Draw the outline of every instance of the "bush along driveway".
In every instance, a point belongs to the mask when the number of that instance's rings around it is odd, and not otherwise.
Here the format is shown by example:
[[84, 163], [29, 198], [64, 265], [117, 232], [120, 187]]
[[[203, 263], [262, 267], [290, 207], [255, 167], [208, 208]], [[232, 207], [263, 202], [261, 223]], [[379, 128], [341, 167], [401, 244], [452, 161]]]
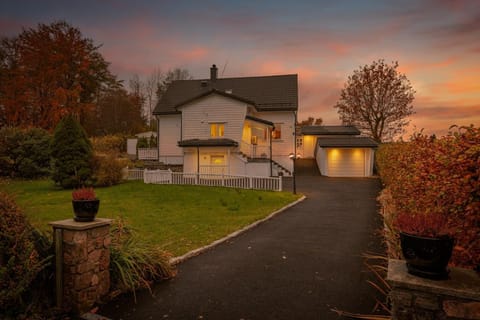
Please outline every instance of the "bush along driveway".
[[374, 290], [366, 281], [368, 276], [363, 265], [362, 252], [381, 250], [380, 239], [374, 234], [380, 223], [377, 212], [376, 197], [380, 189], [380, 182], [376, 179], [338, 179], [319, 177], [298, 177], [297, 186], [299, 191], [306, 195], [307, 199], [253, 229], [179, 265], [179, 271], [176, 279], [156, 285], [152, 296], [147, 292], [137, 293], [137, 305], [131, 296], [125, 296], [100, 308], [99, 314], [115, 319], [296, 319], [339, 319], [331, 309], [336, 308], [350, 312], [370, 313], [375, 304]]

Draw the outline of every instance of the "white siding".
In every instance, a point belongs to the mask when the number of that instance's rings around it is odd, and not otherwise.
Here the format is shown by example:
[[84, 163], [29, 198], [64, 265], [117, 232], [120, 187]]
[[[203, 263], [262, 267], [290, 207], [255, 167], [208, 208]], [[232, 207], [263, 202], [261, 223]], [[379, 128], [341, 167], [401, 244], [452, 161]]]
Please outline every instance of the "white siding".
[[261, 112], [254, 114], [254, 116], [263, 119], [267, 120], [274, 123], [274, 124], [279, 123], [281, 124], [281, 139], [277, 140], [272, 140], [272, 159], [280, 164], [292, 172], [293, 168], [293, 161], [289, 158], [289, 154], [294, 152], [294, 147], [295, 117], [293, 111], [273, 111], [269, 112]]
[[365, 149], [365, 176], [372, 176], [373, 174], [374, 161], [374, 157], [375, 149]]
[[158, 141], [159, 157], [159, 161], [170, 164], [181, 164], [183, 161], [183, 150], [177, 144], [180, 139], [181, 135], [181, 115], [179, 114], [177, 115], [163, 115], [159, 117], [159, 136]]
[[303, 157], [309, 159], [314, 158], [315, 147], [317, 139], [317, 137], [312, 135], [304, 135], [303, 138]]
[[246, 175], [251, 176], [270, 176], [270, 163], [268, 162], [251, 162], [247, 164], [246, 171]]
[[328, 175], [326, 166], [327, 162], [326, 150], [323, 148], [317, 148], [316, 155], [316, 159], [317, 165], [320, 171], [321, 175], [325, 175], [326, 176]]
[[225, 132], [224, 133], [224, 138], [228, 138], [240, 142], [242, 135], [242, 131], [247, 109], [247, 104], [219, 95], [213, 94], [195, 101], [182, 107], [182, 140], [195, 139], [207, 139], [211, 138], [210, 133], [210, 123], [224, 123]]

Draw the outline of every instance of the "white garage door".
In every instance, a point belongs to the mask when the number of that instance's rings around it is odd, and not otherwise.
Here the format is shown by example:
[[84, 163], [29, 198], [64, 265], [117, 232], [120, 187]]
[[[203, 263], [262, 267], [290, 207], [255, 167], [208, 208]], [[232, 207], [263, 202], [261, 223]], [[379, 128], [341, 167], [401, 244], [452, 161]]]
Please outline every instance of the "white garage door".
[[365, 177], [365, 158], [364, 149], [359, 148], [351, 149], [335, 148], [333, 149], [328, 149], [327, 154], [327, 167], [328, 176], [335, 177]]

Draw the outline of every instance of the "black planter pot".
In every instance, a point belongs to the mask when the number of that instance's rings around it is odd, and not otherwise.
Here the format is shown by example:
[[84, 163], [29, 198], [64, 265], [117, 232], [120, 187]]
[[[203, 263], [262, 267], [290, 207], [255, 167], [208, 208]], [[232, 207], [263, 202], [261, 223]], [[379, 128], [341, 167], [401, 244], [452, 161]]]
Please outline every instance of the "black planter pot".
[[401, 246], [403, 255], [407, 263], [407, 268], [409, 273], [420, 277], [439, 280], [448, 278], [448, 271], [447, 266], [453, 251], [454, 239], [450, 237], [446, 236], [435, 238], [417, 236], [401, 232], [400, 234]]
[[74, 213], [74, 220], [78, 222], [87, 222], [94, 221], [99, 208], [100, 199], [95, 200], [72, 200], [72, 202]]

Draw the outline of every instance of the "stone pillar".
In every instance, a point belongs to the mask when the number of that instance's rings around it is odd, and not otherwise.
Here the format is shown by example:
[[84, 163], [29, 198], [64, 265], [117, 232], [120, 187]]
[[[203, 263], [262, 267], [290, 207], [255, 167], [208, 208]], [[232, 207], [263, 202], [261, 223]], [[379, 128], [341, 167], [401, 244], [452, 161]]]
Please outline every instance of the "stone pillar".
[[54, 234], [56, 251], [57, 305], [65, 310], [71, 310], [78, 313], [82, 313], [89, 310], [95, 303], [100, 301], [109, 292], [110, 282], [109, 266], [110, 262], [110, 229], [111, 219], [96, 218], [93, 222], [77, 222], [72, 219], [57, 221], [50, 223], [54, 230]]
[[392, 303], [392, 320], [440, 320], [471, 319], [480, 320], [480, 276], [475, 271], [459, 268], [450, 267], [449, 279], [445, 280], [431, 280], [422, 278], [408, 274], [405, 261], [399, 260], [389, 260], [387, 280], [391, 286], [390, 299]]

